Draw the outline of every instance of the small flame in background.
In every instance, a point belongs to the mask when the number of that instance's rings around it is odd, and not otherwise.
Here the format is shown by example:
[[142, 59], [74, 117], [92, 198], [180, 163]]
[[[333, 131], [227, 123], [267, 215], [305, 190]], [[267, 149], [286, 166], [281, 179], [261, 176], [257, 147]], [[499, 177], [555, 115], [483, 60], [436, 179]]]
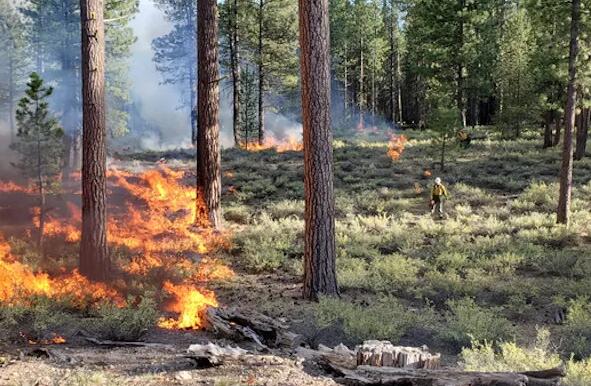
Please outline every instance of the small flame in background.
[[390, 158], [395, 161], [400, 159], [405, 148], [406, 144], [408, 140], [404, 135], [400, 135], [392, 134], [390, 140], [388, 144], [388, 151], [387, 153]]
[[240, 147], [246, 150], [254, 152], [262, 151], [271, 149], [275, 149], [279, 153], [291, 151], [297, 151], [295, 152], [303, 151], [303, 142], [294, 135], [290, 135], [284, 140], [279, 140], [272, 136], [268, 136], [265, 137], [263, 144], [256, 143], [248, 143], [248, 145], [244, 144]]
[[[203, 315], [208, 307], [217, 307], [218, 303], [214, 292], [203, 288], [210, 280], [221, 280], [231, 278], [234, 274], [230, 268], [204, 255], [219, 249], [228, 247], [227, 236], [208, 230], [195, 231], [194, 226], [196, 219], [196, 189], [181, 183], [186, 173], [161, 166], [157, 169], [136, 174], [116, 169], [108, 171], [110, 194], [121, 194], [120, 189], [129, 196], [124, 207], [111, 208], [108, 227], [109, 241], [114, 246], [125, 247], [131, 251], [133, 258], [120, 264], [119, 270], [136, 277], [145, 278], [156, 270], [160, 274], [164, 272], [163, 289], [170, 297], [164, 309], [181, 315], [176, 319], [162, 319], [159, 324], [163, 328], [199, 329], [203, 326]], [[35, 270], [15, 256], [4, 236], [0, 232], [0, 300], [6, 304], [21, 304], [32, 295], [42, 295], [54, 298], [69, 298], [81, 307], [107, 300], [121, 306], [126, 305], [122, 291], [103, 284], [90, 282], [75, 269], [68, 273], [64, 267], [61, 274], [53, 275]], [[47, 237], [60, 237], [67, 242], [74, 243], [80, 241], [81, 211], [75, 203], [67, 202], [67, 218], [49, 217], [46, 223], [44, 232]], [[28, 193], [33, 192], [13, 183], [0, 183], [0, 187], [10, 187], [0, 191]], [[39, 216], [34, 216], [34, 226], [39, 227]], [[186, 278], [178, 284], [179, 276]], [[37, 207], [33, 214], [40, 212]], [[178, 278], [173, 280], [166, 277]]]

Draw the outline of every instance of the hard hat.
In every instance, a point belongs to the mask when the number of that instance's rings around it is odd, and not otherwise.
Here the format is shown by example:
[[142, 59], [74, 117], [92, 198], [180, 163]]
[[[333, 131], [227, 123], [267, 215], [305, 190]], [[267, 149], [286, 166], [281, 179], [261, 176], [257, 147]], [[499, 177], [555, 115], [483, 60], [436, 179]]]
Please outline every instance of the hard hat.
[[438, 177], [435, 179], [435, 183], [437, 184], [441, 184], [442, 181], [440, 177]]

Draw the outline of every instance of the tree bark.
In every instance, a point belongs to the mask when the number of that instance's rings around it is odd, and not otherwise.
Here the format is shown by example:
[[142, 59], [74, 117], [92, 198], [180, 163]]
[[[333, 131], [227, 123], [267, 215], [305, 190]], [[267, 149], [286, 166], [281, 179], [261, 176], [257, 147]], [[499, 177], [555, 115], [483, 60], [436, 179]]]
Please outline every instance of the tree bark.
[[302, 108], [304, 155], [305, 222], [304, 265], [304, 280], [303, 295], [306, 299], [317, 300], [320, 295], [337, 295], [338, 291], [336, 278], [335, 255], [335, 216], [334, 199], [332, 133], [330, 127], [330, 72], [328, 0], [299, 0], [299, 22], [301, 55], [300, 60], [302, 91]]
[[577, 129], [576, 143], [576, 147], [574, 155], [574, 160], [580, 160], [585, 157], [586, 149], [586, 145], [588, 138], [588, 131], [589, 123], [591, 112], [591, 108], [584, 108], [581, 114], [581, 118], [579, 127]]
[[93, 280], [104, 281], [109, 278], [110, 268], [110, 260], [107, 249], [106, 198], [106, 132], [105, 109], [105, 60], [104, 5], [103, 0], [80, 0], [82, 39], [82, 88], [83, 110], [83, 138], [82, 193], [82, 231], [80, 249], [80, 273]]
[[242, 128], [241, 125], [241, 82], [239, 46], [238, 23], [238, 4], [237, 0], [233, 0], [232, 7], [232, 15], [230, 18], [230, 55], [233, 89], [233, 127], [234, 143], [236, 147], [240, 147], [240, 138], [239, 134]]
[[[191, 139], [193, 146], [197, 146], [197, 130], [198, 132], [197, 123], [197, 80], [196, 65], [189, 60], [187, 61], [189, 76], [190, 99], [191, 129]], [[188, 5], [185, 10], [186, 14], [186, 26], [188, 30], [192, 30], [195, 22], [196, 24], [198, 19], [198, 14], [192, 15], [193, 11], [192, 6]], [[191, 49], [197, 49], [194, 45]], [[193, 22], [193, 17], [195, 17], [195, 21]], [[198, 60], [198, 55], [196, 55], [196, 59]]]
[[263, 52], [264, 48], [263, 44], [264, 33], [263, 29], [264, 13], [263, 13], [265, 4], [264, 0], [259, 0], [258, 21], [258, 47], [257, 52], [258, 58], [258, 92], [259, 96], [258, 101], [258, 129], [259, 133], [258, 139], [259, 145], [263, 145], [264, 141], [265, 132], [264, 109], [264, 93], [265, 89], [264, 84], [265, 80], [264, 73], [264, 65]]
[[457, 62], [456, 74], [457, 80], [456, 101], [460, 119], [463, 128], [466, 128], [466, 110], [464, 98], [463, 58], [462, 53], [464, 42], [464, 18], [463, 13], [465, 6], [465, 0], [458, 0], [459, 10], [460, 14], [457, 29], [457, 34], [458, 52], [455, 53]]
[[205, 225], [219, 228], [221, 224], [220, 194], [221, 190], [221, 161], [219, 141], [219, 86], [218, 37], [217, 4], [216, 0], [198, 0], [198, 37], [197, 41], [198, 49], [198, 131], [197, 154], [197, 214], [196, 223], [201, 226]]
[[561, 129], [562, 127], [560, 114], [557, 113], [555, 123], [555, 129], [553, 142], [553, 146], [557, 146], [560, 142], [561, 136]]
[[14, 104], [15, 96], [15, 92], [14, 61], [14, 50], [16, 50], [16, 46], [13, 41], [12, 48], [14, 49], [10, 51], [9, 56], [9, 93], [8, 97], [9, 111], [9, 119], [10, 131], [11, 143], [14, 143], [16, 135], [15, 118], [15, 109]]
[[360, 32], [359, 45], [359, 77], [358, 82], [359, 86], [358, 93], [359, 119], [358, 129], [363, 130], [365, 126], [364, 118], [364, 114], [366, 105], [364, 87], [364, 82], [365, 74], [363, 44], [363, 32]]
[[553, 113], [551, 112], [546, 112], [544, 115], [544, 139], [543, 148], [545, 149], [553, 146], [552, 129], [552, 117]]
[[559, 199], [557, 213], [557, 222], [561, 224], [569, 224], [572, 188], [573, 158], [573, 129], [575, 122], [575, 115], [577, 71], [576, 65], [579, 46], [578, 38], [579, 32], [580, 10], [580, 0], [572, 0], [571, 33], [569, 56], [569, 79], [567, 91], [567, 103], [565, 113], [565, 118], [566, 122], [564, 135], [562, 155], [562, 162], [560, 174], [560, 184]]

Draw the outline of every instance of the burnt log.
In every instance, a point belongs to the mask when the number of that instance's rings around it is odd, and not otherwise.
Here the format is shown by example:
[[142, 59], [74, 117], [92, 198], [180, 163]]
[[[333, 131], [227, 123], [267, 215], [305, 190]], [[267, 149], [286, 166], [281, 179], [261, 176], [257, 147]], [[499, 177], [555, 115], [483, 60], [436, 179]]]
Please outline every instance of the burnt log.
[[359, 366], [355, 369], [347, 369], [331, 361], [329, 357], [324, 357], [323, 365], [337, 375], [337, 382], [345, 385], [354, 386], [379, 385], [402, 386], [556, 386], [560, 384], [560, 379], [564, 373], [559, 369], [552, 369], [543, 371], [519, 373], [511, 372], [470, 372], [457, 369], [440, 369], [436, 370], [422, 369], [406, 369], [390, 367]]
[[263, 350], [278, 347], [285, 347], [294, 348], [301, 344], [303, 337], [288, 330], [288, 325], [262, 314], [250, 311], [239, 310], [232, 308], [209, 308], [205, 317], [207, 321], [208, 329], [216, 333], [237, 341], [249, 340], [253, 342], [258, 349]]

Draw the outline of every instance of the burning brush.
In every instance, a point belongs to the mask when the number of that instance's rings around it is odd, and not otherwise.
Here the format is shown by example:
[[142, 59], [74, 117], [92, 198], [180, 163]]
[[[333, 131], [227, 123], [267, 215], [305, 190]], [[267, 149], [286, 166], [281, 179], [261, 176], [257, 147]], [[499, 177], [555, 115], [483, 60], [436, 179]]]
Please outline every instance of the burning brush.
[[404, 135], [400, 135], [392, 134], [388, 146], [388, 151], [387, 153], [390, 158], [395, 161], [400, 159], [405, 148], [406, 144], [408, 140]]
[[[214, 292], [204, 288], [209, 281], [225, 279], [233, 276], [233, 271], [215, 260], [204, 257], [209, 252], [229, 245], [225, 235], [206, 230], [195, 232], [197, 194], [194, 187], [183, 184], [185, 173], [161, 166], [157, 169], [136, 174], [124, 171], [114, 170], [109, 171], [110, 209], [111, 216], [108, 223], [109, 242], [115, 246], [123, 247], [130, 252], [130, 259], [121, 263], [117, 270], [131, 277], [130, 282], [141, 282], [157, 273], [167, 298], [165, 310], [177, 314], [178, 318], [162, 319], [159, 324], [162, 328], [177, 329], [197, 329], [203, 326], [202, 317], [208, 307], [217, 307], [218, 303]], [[120, 283], [114, 286], [90, 282], [75, 270], [62, 269], [58, 275], [36, 271], [15, 255], [5, 237], [0, 233], [0, 300], [7, 304], [26, 304], [31, 296], [39, 295], [48, 297], [73, 299], [81, 308], [107, 300], [119, 306], [125, 306], [125, 285]], [[79, 206], [69, 202], [66, 208], [67, 218], [52, 216], [45, 225], [45, 235], [72, 243], [80, 241], [81, 216]], [[5, 191], [27, 193], [27, 189], [16, 185], [3, 184]]]

